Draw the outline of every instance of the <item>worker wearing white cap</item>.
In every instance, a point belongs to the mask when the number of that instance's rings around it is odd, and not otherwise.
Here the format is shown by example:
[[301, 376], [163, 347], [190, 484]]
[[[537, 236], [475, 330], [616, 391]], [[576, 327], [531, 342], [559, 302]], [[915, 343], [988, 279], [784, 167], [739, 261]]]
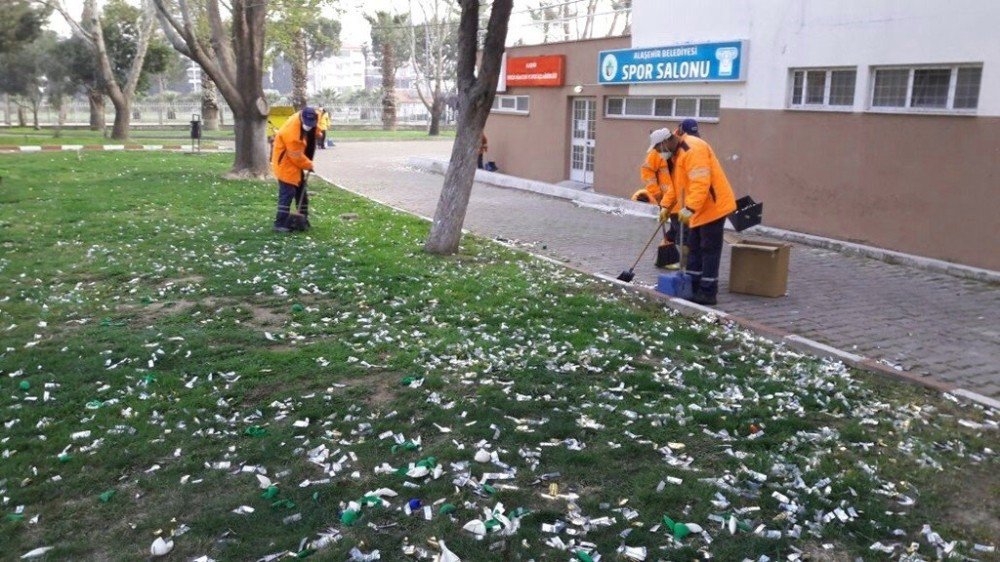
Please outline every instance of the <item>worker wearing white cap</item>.
[[[641, 178], [644, 183], [644, 187], [633, 194], [632, 200], [658, 205], [661, 201], [663, 194], [670, 188], [672, 169], [672, 160], [671, 155], [666, 146], [666, 140], [670, 138], [672, 133], [668, 128], [662, 128], [650, 132], [650, 145], [640, 171]], [[659, 267], [669, 267], [678, 264], [680, 257], [674, 243], [677, 230], [677, 221], [675, 217], [670, 220], [670, 229], [664, 231], [664, 238], [658, 249], [655, 265]], [[675, 205], [675, 212], [679, 210], [679, 205]]]

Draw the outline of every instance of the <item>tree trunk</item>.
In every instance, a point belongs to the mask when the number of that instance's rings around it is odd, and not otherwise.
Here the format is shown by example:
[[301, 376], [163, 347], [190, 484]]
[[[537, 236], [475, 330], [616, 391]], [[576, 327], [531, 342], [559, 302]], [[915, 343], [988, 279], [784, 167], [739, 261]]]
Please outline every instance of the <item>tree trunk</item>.
[[5, 125], [10, 126], [12, 123], [11, 114], [12, 110], [11, 106], [10, 95], [5, 93], [5, 117], [4, 121]]
[[481, 137], [496, 91], [513, 0], [494, 0], [491, 7], [487, 33], [480, 57], [477, 53], [479, 22], [479, 0], [463, 0], [459, 26], [458, 53], [456, 80], [459, 103], [459, 112], [456, 138], [452, 149], [451, 158], [434, 216], [430, 233], [424, 247], [425, 251], [437, 254], [453, 254], [458, 250], [463, 226], [476, 170], [476, 163]]
[[111, 138], [117, 140], [127, 140], [129, 133], [130, 123], [132, 115], [130, 102], [124, 102], [115, 103], [112, 99], [115, 110], [115, 116], [112, 131]]
[[390, 131], [394, 131], [397, 125], [395, 97], [395, 73], [396, 71], [393, 47], [390, 41], [384, 41], [383, 47], [382, 86], [383, 86], [382, 113], [383, 130]]
[[24, 107], [19, 104], [17, 112], [18, 122], [19, 127], [23, 128], [27, 126], [26, 121], [26, 116], [25, 112]]
[[105, 102], [103, 93], [95, 88], [91, 88], [88, 93], [88, 98], [90, 110], [90, 115], [89, 128], [93, 131], [103, 131], [106, 125], [105, 116]]
[[34, 130], [40, 130], [39, 117], [39, 104], [35, 103], [32, 106], [33, 122], [33, 126]]
[[307, 65], [305, 32], [300, 29], [295, 33], [295, 37], [293, 38], [292, 53], [290, 57], [292, 85], [291, 104], [299, 111], [308, 104], [307, 89], [307, 84], [308, 72]]
[[229, 175], [231, 179], [265, 178], [270, 174], [268, 147], [266, 136], [266, 117], [253, 109], [249, 115], [234, 114], [234, 128], [236, 151], [234, 165]]
[[479, 117], [469, 103], [463, 103], [459, 113], [456, 137], [440, 198], [437, 205], [429, 237], [425, 245], [425, 250], [431, 253], [446, 255], [457, 253], [477, 165], [478, 150], [485, 119]]
[[431, 136], [436, 136], [440, 135], [440, 124], [442, 115], [444, 108], [444, 100], [442, 95], [436, 93], [434, 96], [430, 113], [431, 120], [428, 134]]
[[210, 77], [206, 73], [202, 72], [201, 77], [201, 85], [202, 89], [201, 106], [203, 129], [214, 131], [219, 130], [220, 124], [220, 115], [217, 94], [215, 86]]

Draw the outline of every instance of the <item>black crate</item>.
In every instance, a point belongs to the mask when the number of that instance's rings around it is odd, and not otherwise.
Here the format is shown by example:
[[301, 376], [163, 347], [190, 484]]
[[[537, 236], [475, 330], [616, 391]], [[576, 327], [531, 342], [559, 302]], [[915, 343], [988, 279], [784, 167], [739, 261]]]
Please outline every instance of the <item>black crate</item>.
[[742, 231], [754, 226], [761, 224], [762, 220], [763, 206], [763, 202], [756, 202], [748, 195], [737, 200], [737, 210], [732, 213], [729, 217], [731, 223], [736, 231]]

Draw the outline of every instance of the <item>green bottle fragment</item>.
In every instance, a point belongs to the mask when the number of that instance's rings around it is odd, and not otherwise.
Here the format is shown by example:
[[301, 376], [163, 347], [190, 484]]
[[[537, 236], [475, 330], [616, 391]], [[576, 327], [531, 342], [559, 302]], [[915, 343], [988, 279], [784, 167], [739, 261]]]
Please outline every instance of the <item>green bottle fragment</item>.
[[316, 551], [317, 550], [308, 548], [301, 551], [300, 551], [296, 554], [296, 558], [302, 559], [306, 558], [310, 556], [316, 552]]
[[429, 469], [433, 469], [438, 464], [436, 457], [430, 456], [423, 459], [414, 464], [417, 466], [425, 467]]
[[116, 490], [112, 489], [109, 489], [99, 495], [99, 500], [103, 503], [107, 503], [116, 495]]
[[382, 500], [377, 496], [371, 494], [367, 494], [358, 502], [364, 506], [382, 506]]
[[454, 504], [448, 503], [444, 503], [439, 509], [439, 515], [446, 515], [454, 512], [458, 509]]
[[576, 550], [576, 558], [582, 562], [593, 562], [593, 558], [586, 552], [582, 550]]
[[356, 511], [351, 509], [347, 509], [341, 513], [341, 522], [345, 525], [350, 526], [354, 524], [358, 519], [360, 515]]
[[256, 425], [247, 428], [244, 433], [249, 436], [254, 437], [261, 437], [267, 434], [267, 430], [266, 429]]
[[411, 376], [407, 376], [402, 379], [400, 384], [403, 386], [410, 386], [414, 381], [415, 383], [416, 378]]
[[7, 514], [7, 520], [12, 522], [16, 522], [23, 521], [24, 519], [24, 515], [22, 514], [10, 513], [11, 514]]
[[146, 385], [150, 384], [156, 381], [156, 376], [152, 374], [149, 374], [145, 376], [143, 380]]
[[520, 518], [530, 513], [530, 510], [523, 507], [518, 507], [511, 512], [510, 517], [512, 519]]
[[673, 531], [676, 524], [669, 516], [665, 515], [664, 515], [662, 519], [663, 524], [667, 526], [671, 531]]
[[688, 536], [691, 532], [687, 525], [682, 523], [676, 523], [673, 528], [673, 535], [675, 539], [679, 541]]
[[261, 497], [263, 499], [272, 499], [276, 497], [279, 492], [277, 486], [270, 486], [262, 492]]
[[296, 303], [294, 304], [293, 304], [291, 308], [292, 312], [297, 313], [303, 312], [304, 308], [302, 304]]
[[483, 490], [492, 495], [492, 494], [496, 494], [497, 492], [496, 488], [488, 484], [484, 484], [483, 486]]
[[400, 450], [410, 451], [414, 451], [419, 450], [420, 446], [411, 440], [407, 440], [402, 444], [396, 444], [391, 447], [391, 452], [395, 453]]
[[272, 508], [278, 509], [282, 508], [291, 509], [295, 508], [296, 504], [292, 501], [288, 499], [280, 499], [272, 503]]
[[61, 463], [66, 463], [71, 461], [73, 457], [69, 454], [67, 453], [63, 453], [57, 456], [58, 460]]
[[319, 504], [319, 501], [320, 493], [317, 491], [312, 494], [312, 500], [315, 502], [313, 503]]
[[19, 383], [19, 387], [22, 391], [26, 391], [30, 389], [31, 385], [29, 381], [27, 380], [23, 380]]

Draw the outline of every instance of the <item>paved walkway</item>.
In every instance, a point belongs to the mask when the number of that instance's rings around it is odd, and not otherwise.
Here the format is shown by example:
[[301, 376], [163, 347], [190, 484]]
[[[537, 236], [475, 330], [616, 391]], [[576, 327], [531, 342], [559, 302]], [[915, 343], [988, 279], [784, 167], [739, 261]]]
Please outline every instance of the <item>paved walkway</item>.
[[[718, 309], [923, 375], [994, 398], [1000, 398], [1000, 287], [811, 247], [792, 247], [788, 296], [775, 299], [732, 294], [721, 288]], [[464, 226], [475, 233], [528, 244], [533, 251], [563, 260], [587, 270], [614, 276], [629, 266], [654, 226], [653, 219], [613, 215], [545, 196], [476, 183]], [[450, 153], [450, 141], [340, 143], [316, 157], [318, 172], [353, 190], [424, 216], [432, 216], [444, 178], [439, 175], [415, 171], [404, 166], [407, 156], [446, 157]], [[654, 285], [657, 275], [651, 253], [636, 270], [636, 282]], [[722, 280], [728, 279], [729, 246], [722, 259]]]

